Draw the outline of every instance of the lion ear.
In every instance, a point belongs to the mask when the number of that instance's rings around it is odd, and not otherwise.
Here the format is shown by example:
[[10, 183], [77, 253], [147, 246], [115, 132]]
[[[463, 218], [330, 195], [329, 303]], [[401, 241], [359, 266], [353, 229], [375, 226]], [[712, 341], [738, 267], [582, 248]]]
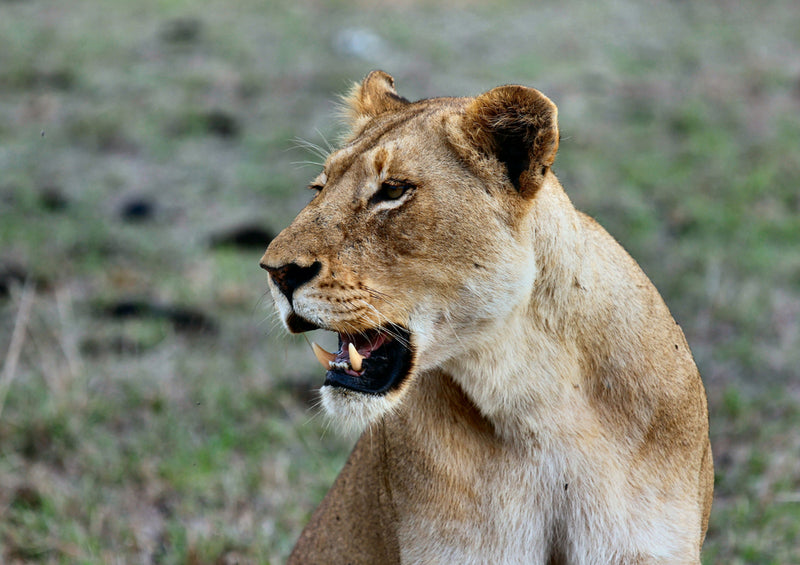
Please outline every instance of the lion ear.
[[399, 110], [410, 102], [397, 94], [394, 85], [394, 78], [387, 73], [376, 69], [368, 74], [362, 83], [354, 85], [349, 95], [344, 98], [346, 113], [353, 125], [365, 118], [369, 119], [391, 110]]
[[510, 85], [495, 88], [475, 98], [466, 108], [464, 127], [468, 136], [481, 152], [495, 157], [505, 165], [509, 179], [516, 189], [524, 194], [532, 195], [541, 185], [547, 172], [554, 162], [559, 143], [559, 134], [557, 120], [557, 109], [554, 103], [537, 90], [521, 86]]

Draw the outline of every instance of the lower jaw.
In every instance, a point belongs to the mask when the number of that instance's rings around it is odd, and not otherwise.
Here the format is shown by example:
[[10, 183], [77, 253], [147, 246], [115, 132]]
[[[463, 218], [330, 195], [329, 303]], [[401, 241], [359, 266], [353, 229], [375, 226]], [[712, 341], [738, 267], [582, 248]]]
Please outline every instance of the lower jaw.
[[355, 392], [377, 396], [382, 396], [400, 387], [408, 376], [408, 372], [398, 377], [390, 379], [384, 382], [376, 382], [359, 377], [354, 377], [343, 372], [339, 371], [327, 371], [324, 386], [329, 386], [344, 389]]

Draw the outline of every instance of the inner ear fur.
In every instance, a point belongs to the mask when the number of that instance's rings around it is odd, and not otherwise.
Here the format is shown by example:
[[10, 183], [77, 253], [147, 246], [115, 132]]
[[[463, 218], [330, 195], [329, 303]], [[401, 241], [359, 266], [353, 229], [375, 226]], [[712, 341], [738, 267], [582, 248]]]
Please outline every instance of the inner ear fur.
[[350, 119], [351, 125], [356, 126], [363, 120], [373, 118], [387, 111], [398, 110], [410, 102], [399, 95], [395, 89], [393, 77], [384, 71], [374, 70], [367, 75], [362, 83], [354, 85], [350, 93], [344, 99], [346, 113]]
[[547, 172], [554, 162], [559, 142], [559, 134], [557, 122], [557, 108], [553, 102], [537, 90], [523, 86], [509, 85], [495, 88], [475, 98], [466, 108], [464, 127], [468, 136], [482, 153], [492, 155], [504, 164], [510, 181], [521, 194], [532, 195], [541, 185]]

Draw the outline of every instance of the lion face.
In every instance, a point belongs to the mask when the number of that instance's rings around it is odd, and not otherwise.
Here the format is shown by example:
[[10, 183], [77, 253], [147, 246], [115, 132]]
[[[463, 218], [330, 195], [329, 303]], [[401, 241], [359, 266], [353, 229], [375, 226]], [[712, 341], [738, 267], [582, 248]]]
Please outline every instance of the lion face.
[[[515, 309], [526, 305], [537, 272], [535, 251], [531, 244], [533, 227], [527, 213], [554, 157], [557, 140], [554, 106], [536, 90], [504, 86], [475, 99], [434, 99], [411, 103], [397, 96], [390, 76], [376, 70], [356, 89], [350, 100], [354, 121], [354, 136], [327, 159], [322, 173], [310, 184], [316, 194], [294, 221], [273, 240], [260, 262], [269, 273], [270, 288], [285, 325], [293, 333], [320, 328], [338, 333], [339, 350], [331, 354], [315, 346], [315, 353], [327, 372], [321, 392], [325, 410], [352, 425], [361, 426], [395, 406], [424, 372], [480, 348], [484, 338]], [[534, 128], [511, 121], [507, 109], [513, 108], [518, 122], [522, 109], [512, 103], [526, 96], [551, 113], [549, 121], [538, 116]]]

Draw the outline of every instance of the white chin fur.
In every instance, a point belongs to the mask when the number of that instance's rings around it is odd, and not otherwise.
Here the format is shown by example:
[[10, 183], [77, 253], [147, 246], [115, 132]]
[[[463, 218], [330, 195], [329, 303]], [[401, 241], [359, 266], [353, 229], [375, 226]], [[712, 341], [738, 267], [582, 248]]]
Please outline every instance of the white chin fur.
[[378, 419], [393, 409], [396, 403], [381, 395], [372, 395], [360, 393], [333, 386], [325, 385], [320, 390], [322, 404], [326, 412], [338, 428], [348, 433], [362, 433], [370, 423]]

